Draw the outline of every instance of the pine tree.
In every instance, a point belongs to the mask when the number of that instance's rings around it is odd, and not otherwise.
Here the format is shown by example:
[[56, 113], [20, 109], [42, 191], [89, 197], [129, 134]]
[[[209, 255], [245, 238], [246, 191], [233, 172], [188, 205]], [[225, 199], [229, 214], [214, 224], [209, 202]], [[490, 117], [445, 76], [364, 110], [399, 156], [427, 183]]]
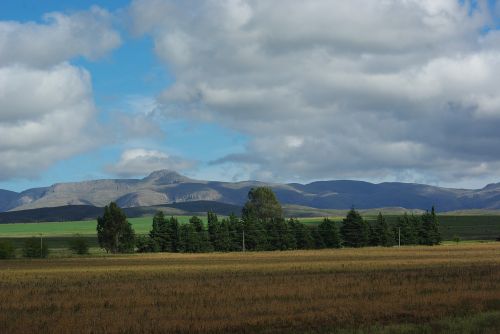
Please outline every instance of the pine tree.
[[197, 233], [193, 224], [188, 223], [180, 225], [179, 230], [179, 251], [185, 253], [194, 253], [199, 252], [199, 238]]
[[233, 213], [231, 213], [228, 218], [229, 230], [230, 235], [231, 239], [231, 246], [230, 250], [233, 251], [242, 251], [243, 247], [243, 232], [244, 226], [242, 221]]
[[353, 208], [348, 212], [347, 217], [343, 220], [343, 224], [341, 228], [341, 235], [343, 240], [343, 244], [347, 247], [362, 247], [368, 244], [369, 233], [369, 229], [368, 225], [362, 218], [358, 212]]
[[180, 225], [177, 219], [172, 216], [167, 220], [165, 230], [165, 251], [170, 252], [180, 252]]
[[432, 238], [433, 244], [436, 245], [441, 243], [441, 236], [440, 232], [439, 223], [435, 210], [435, 206], [432, 206], [431, 213], [431, 219], [432, 225], [431, 223]]
[[371, 246], [376, 246], [380, 245], [379, 235], [378, 234], [376, 228], [376, 222], [368, 222], [370, 221], [367, 222], [368, 226], [368, 234], [369, 236], [368, 241], [368, 245]]
[[259, 220], [255, 218], [251, 217], [247, 217], [242, 219], [242, 234], [244, 230], [245, 238], [245, 246], [246, 250], [266, 250], [268, 247], [268, 241], [264, 224]]
[[333, 221], [327, 218], [326, 217], [319, 226], [319, 233], [321, 234], [324, 244], [326, 248], [340, 248], [342, 245], [339, 229], [337, 228], [337, 224]]
[[439, 224], [435, 210], [433, 206], [430, 214], [429, 212], [424, 213], [421, 217], [422, 224], [420, 230], [420, 240], [421, 244], [426, 245], [435, 245], [441, 243], [441, 237], [439, 229]]
[[209, 239], [208, 233], [205, 229], [203, 222], [199, 217], [194, 216], [189, 219], [189, 224], [192, 225], [196, 235], [190, 239], [195, 243], [191, 247], [197, 252], [205, 252], [211, 250], [211, 245]]
[[151, 232], [150, 230], [149, 236], [152, 242], [150, 251], [160, 251], [164, 252], [168, 250], [169, 237], [167, 231], [167, 222], [164, 215], [162, 211], [158, 211], [153, 218], [152, 227]]
[[379, 214], [375, 223], [374, 230], [376, 235], [377, 245], [388, 247], [392, 246], [394, 244], [394, 240], [386, 220], [384, 216], [379, 212]]
[[218, 218], [216, 214], [212, 212], [207, 212], [207, 226], [209, 237], [210, 242], [214, 248], [215, 249], [217, 250], [216, 244], [216, 240], [217, 240], [220, 227], [221, 224], [219, 223]]
[[408, 236], [408, 244], [412, 245], [416, 245], [419, 244], [419, 231], [421, 227], [422, 222], [420, 218], [421, 217], [416, 216], [413, 214], [409, 217], [408, 222], [409, 229]]
[[318, 226], [314, 226], [308, 229], [310, 229], [311, 236], [314, 241], [314, 248], [318, 249], [322, 249], [325, 248], [325, 244], [322, 236], [319, 230]]
[[292, 231], [288, 229], [288, 224], [284, 218], [275, 218], [266, 222], [266, 226], [268, 242], [268, 250], [284, 250], [291, 249], [295, 248], [295, 239]]
[[217, 231], [216, 241], [213, 248], [217, 251], [228, 252], [233, 250], [233, 240], [231, 230], [231, 224], [229, 219], [225, 218], [220, 223], [219, 227]]
[[312, 230], [305, 225], [301, 223], [296, 219], [291, 218], [288, 222], [289, 228], [292, 233], [293, 233], [295, 241], [295, 248], [300, 249], [311, 249], [316, 248], [315, 240], [311, 234]]

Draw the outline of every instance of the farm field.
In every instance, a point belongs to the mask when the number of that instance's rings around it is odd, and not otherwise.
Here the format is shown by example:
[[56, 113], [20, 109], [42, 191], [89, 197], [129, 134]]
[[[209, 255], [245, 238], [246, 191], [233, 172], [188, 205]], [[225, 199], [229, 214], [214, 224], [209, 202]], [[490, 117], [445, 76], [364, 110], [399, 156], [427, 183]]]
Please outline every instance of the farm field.
[[[41, 234], [48, 236], [60, 236], [58, 237], [71, 236], [78, 234], [92, 236], [96, 236], [96, 220], [87, 220], [85, 221], [49, 222], [33, 223], [24, 223], [0, 224], [0, 237], [24, 237], [37, 236]], [[137, 234], [147, 234], [151, 230], [152, 222], [152, 217], [141, 217], [139, 218], [128, 218], [128, 220], [132, 225]], [[185, 223], [189, 220], [190, 216], [176, 216], [180, 223]], [[205, 217], [199, 217], [201, 218], [205, 220]]]
[[339, 250], [198, 254], [142, 254], [64, 259], [0, 261], [0, 327], [2, 332], [77, 333], [134, 333], [265, 332], [328, 333], [357, 331], [361, 333], [417, 332], [453, 332], [453, 328], [470, 329], [470, 333], [494, 333], [500, 325], [500, 243], [471, 244], [422, 247], [344, 249]]
[[[500, 216], [494, 215], [475, 215], [471, 216], [457, 215], [441, 215], [439, 218], [443, 240], [450, 240], [457, 236], [464, 240], [490, 240], [500, 236]], [[80, 234], [86, 236], [96, 236], [96, 220], [89, 220], [85, 221], [54, 222], [32, 223], [0, 224], [0, 238], [13, 237], [26, 237], [37, 236], [41, 234], [48, 237], [70, 237], [76, 234]], [[133, 226], [137, 234], [145, 234], [149, 233], [152, 223], [152, 217], [142, 217], [140, 218], [129, 218], [128, 220]], [[325, 218], [321, 217], [313, 217], [311, 218], [300, 218], [299, 221], [306, 224], [318, 224]], [[190, 216], [176, 216], [180, 223], [185, 223], [189, 220]], [[397, 220], [398, 216], [393, 216], [389, 215], [385, 217], [390, 224]], [[340, 223], [344, 217], [340, 216], [328, 217]], [[375, 220], [376, 216], [364, 216], [368, 220]], [[200, 217], [205, 221], [207, 217]]]

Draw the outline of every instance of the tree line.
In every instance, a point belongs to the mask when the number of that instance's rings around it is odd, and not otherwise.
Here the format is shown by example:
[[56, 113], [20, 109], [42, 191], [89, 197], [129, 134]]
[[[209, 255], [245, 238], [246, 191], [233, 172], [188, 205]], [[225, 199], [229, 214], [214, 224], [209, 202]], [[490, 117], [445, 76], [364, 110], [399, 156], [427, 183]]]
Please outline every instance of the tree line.
[[435, 245], [441, 242], [438, 220], [434, 209], [419, 216], [405, 214], [394, 224], [388, 224], [384, 216], [380, 213], [374, 222], [368, 222], [353, 207], [340, 224], [327, 218], [317, 225], [306, 225], [293, 218], [285, 219], [282, 208], [273, 191], [267, 187], [258, 187], [250, 190], [247, 201], [242, 209], [241, 218], [233, 214], [221, 219], [213, 212], [207, 212], [207, 225], [197, 216], [192, 216], [187, 224], [181, 224], [176, 217], [166, 217], [163, 212], [157, 212], [153, 218], [152, 227], [148, 235], [137, 236], [122, 210], [114, 202], [105, 207], [103, 216], [98, 218], [97, 230], [99, 245], [107, 251], [112, 253], [131, 252], [175, 252], [194, 253], [216, 251], [220, 252], [241, 251], [308, 249], [377, 246], [389, 247], [400, 243], [404, 245]]

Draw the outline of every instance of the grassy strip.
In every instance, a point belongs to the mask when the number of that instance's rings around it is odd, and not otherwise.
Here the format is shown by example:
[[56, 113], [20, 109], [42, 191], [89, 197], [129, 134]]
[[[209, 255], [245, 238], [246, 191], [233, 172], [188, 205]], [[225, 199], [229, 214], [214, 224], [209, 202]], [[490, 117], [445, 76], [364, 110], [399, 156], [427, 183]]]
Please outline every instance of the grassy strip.
[[338, 330], [334, 329], [329, 333], [336, 334], [426, 334], [447, 333], [476, 334], [480, 333], [485, 334], [495, 334], [499, 332], [500, 326], [500, 311], [491, 311], [460, 317], [450, 317], [437, 321], [421, 324], [399, 324], [384, 326], [375, 326], [367, 328], [343, 329]]

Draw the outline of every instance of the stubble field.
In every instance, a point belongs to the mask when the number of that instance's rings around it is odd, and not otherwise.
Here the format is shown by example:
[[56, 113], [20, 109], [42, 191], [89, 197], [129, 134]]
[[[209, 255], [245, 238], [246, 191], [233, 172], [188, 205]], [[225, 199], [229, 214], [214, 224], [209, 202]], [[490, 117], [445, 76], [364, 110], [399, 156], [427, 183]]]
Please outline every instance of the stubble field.
[[12, 260], [0, 262], [0, 333], [108, 333], [287, 332], [399, 332], [452, 331], [457, 328], [494, 333], [500, 325], [500, 243], [486, 243], [427, 247], [376, 248], [305, 251], [213, 254], [141, 254], [121, 256], [34, 260]]

